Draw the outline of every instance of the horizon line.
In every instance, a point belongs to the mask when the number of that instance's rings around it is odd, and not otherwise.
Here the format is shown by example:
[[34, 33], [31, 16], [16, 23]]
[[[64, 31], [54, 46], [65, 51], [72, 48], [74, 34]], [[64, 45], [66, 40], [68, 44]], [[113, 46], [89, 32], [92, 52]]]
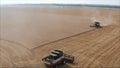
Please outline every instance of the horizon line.
[[46, 3], [42, 4], [44, 3], [38, 4], [34, 4], [24, 3], [26, 4], [22, 3], [24, 4], [3, 4], [1, 5], [0, 3], [0, 6], [49, 6], [47, 7], [52, 6], [61, 6], [70, 7], [74, 6], [75, 7], [76, 6], [77, 7], [81, 6], [79, 7], [97, 7], [110, 8], [120, 8], [120, 6], [118, 5], [113, 5], [99, 4], [65, 4], [59, 3], [61, 4], [56, 3], [52, 3], [48, 4]]

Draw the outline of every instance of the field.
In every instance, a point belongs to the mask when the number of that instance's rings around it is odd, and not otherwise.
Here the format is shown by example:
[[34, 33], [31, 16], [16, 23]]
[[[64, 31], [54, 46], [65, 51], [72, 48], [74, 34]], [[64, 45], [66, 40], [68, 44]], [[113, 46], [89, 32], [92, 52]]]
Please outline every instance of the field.
[[[39, 59], [41, 56], [41, 58], [48, 54], [49, 54], [50, 51], [55, 49], [59, 49], [65, 51], [67, 53], [75, 56], [75, 62], [76, 64], [71, 65], [67, 65], [73, 68], [90, 67], [102, 68], [103, 67], [111, 67], [115, 68], [116, 67], [120, 67], [120, 51], [119, 53], [120, 49], [120, 28], [115, 26], [108, 26], [103, 28], [90, 31], [74, 36], [66, 39], [55, 42], [41, 47], [39, 47], [35, 49], [35, 53], [37, 53]], [[41, 63], [42, 65], [42, 62]]]
[[[118, 8], [103, 8], [81, 7], [83, 8], [76, 7], [78, 8], [72, 7], [73, 8], [67, 7], [63, 8], [53, 7], [21, 7], [15, 7], [11, 6], [13, 7], [1, 7], [1, 15], [0, 28], [1, 26], [0, 35], [0, 67], [27, 67], [31, 67], [35, 68], [36, 67], [41, 68], [45, 68], [45, 66], [42, 61], [41, 59], [49, 54], [51, 50], [58, 49], [62, 50], [66, 53], [75, 56], [75, 60], [74, 64], [67, 64], [58, 68], [84, 68], [88, 67], [92, 68], [94, 67], [98, 68], [109, 67], [115, 68], [120, 67], [120, 15], [120, 9]], [[88, 27], [96, 21], [100, 21], [102, 26], [102, 28], [98, 29]]]

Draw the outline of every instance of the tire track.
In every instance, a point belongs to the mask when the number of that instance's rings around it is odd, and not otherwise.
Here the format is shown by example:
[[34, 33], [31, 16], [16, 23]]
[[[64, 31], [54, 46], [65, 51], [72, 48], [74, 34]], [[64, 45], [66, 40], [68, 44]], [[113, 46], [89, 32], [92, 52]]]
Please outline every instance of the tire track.
[[1, 59], [0, 63], [0, 67], [14, 67], [12, 66], [16, 67], [28, 65], [30, 62], [31, 64], [30, 60], [33, 60], [34, 56], [33, 58], [33, 52], [31, 52], [31, 50], [27, 48], [23, 45], [19, 43], [13, 41], [2, 39], [0, 39], [0, 61]]

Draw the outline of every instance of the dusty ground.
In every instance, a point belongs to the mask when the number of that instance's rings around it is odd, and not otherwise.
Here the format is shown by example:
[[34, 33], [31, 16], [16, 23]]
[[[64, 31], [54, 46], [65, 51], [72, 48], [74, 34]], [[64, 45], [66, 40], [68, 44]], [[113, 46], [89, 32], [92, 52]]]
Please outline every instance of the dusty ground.
[[[33, 67], [46, 68], [41, 60], [44, 56], [48, 55], [51, 50], [58, 49], [65, 51], [67, 53], [75, 56], [75, 64], [66, 64], [68, 65], [61, 67], [64, 68], [73, 68], [94, 67], [98, 68], [99, 67], [101, 68], [106, 67], [110, 67], [114, 68], [118, 67], [119, 68], [120, 66], [120, 34], [120, 27], [118, 26], [107, 26], [102, 28], [93, 30], [80, 34], [74, 36], [61, 40], [54, 42], [31, 50], [35, 53], [31, 55], [28, 49], [28, 51], [25, 51], [26, 49], [20, 47], [24, 54], [21, 54], [21, 51], [18, 55], [18, 53], [12, 53], [18, 56], [24, 55], [24, 57], [25, 59], [18, 60], [18, 62], [14, 61], [13, 63], [17, 62], [15, 63], [17, 64], [12, 64], [11, 62], [6, 59], [7, 56], [4, 57], [6, 58], [2, 58], [7, 60], [6, 63], [10, 64], [11, 66], [18, 67], [18, 66], [23, 67], [21, 66], [29, 67]], [[33, 56], [34, 54], [34, 59], [29, 57], [29, 56]], [[5, 54], [4, 52], [1, 53]], [[9, 52], [9, 53], [13, 54], [10, 52]], [[3, 45], [4, 46], [6, 43]], [[15, 48], [18, 49], [20, 48]], [[25, 53], [26, 53], [26, 57], [25, 54]], [[28, 61], [23, 61], [26, 60]], [[11, 55], [7, 55], [9, 56]], [[3, 61], [5, 61], [4, 59]], [[4, 43], [4, 40], [3, 41]]]
[[[0, 25], [1, 29], [0, 34], [1, 32], [0, 43], [0, 67], [31, 67], [36, 68], [34, 67], [42, 68], [46, 68], [41, 60], [44, 56], [48, 55], [51, 50], [55, 49], [59, 49], [64, 51], [67, 53], [75, 56], [75, 64], [68, 64], [59, 68], [68, 68], [73, 67], [71, 68], [91, 67], [111, 67], [115, 68], [116, 67], [120, 68], [120, 18], [120, 14], [119, 9], [115, 9], [89, 8], [58, 8], [40, 8], [42, 9], [34, 8], [34, 9], [29, 7], [29, 9], [18, 7], [20, 8], [14, 9], [7, 9], [2, 8], [1, 18]], [[96, 20], [102, 22], [103, 28], [97, 29], [90, 28], [89, 25], [94, 21]], [[54, 42], [47, 44], [42, 45], [44, 44], [42, 43], [47, 43], [52, 41], [54, 40], [58, 40]], [[55, 21], [52, 19], [56, 18], [56, 20]], [[56, 25], [56, 27], [52, 26]], [[89, 12], [85, 12], [88, 11], [89, 9]], [[52, 23], [52, 25], [49, 24]], [[48, 28], [49, 32], [47, 30]], [[60, 40], [57, 39], [61, 39], [62, 40]], [[47, 16], [47, 21], [46, 19]], [[13, 23], [8, 23], [11, 22]], [[78, 25], [81, 24], [83, 25]], [[46, 28], [45, 30], [43, 29]], [[80, 33], [83, 32], [85, 33]], [[61, 38], [66, 38], [64, 39]]]
[[[46, 55], [49, 54], [50, 51], [55, 49], [59, 49], [65, 51], [67, 53], [75, 56], [75, 63], [77, 64], [73, 65], [67, 65], [73, 68], [90, 67], [97, 67], [95, 68], [102, 67], [100, 68], [105, 67], [111, 67], [115, 68], [116, 67], [120, 67], [120, 56], [119, 58], [120, 54], [120, 27], [112, 26], [108, 26], [106, 27], [86, 32], [72, 37], [62, 40], [56, 42], [34, 49], [35, 53], [37, 53], [38, 60], [39, 59], [40, 59]], [[41, 60], [40, 66], [43, 66], [44, 67], [42, 63], [42, 62]]]
[[0, 25], [1, 31], [0, 29], [1, 34], [1, 38], [7, 40], [13, 41], [19, 43], [20, 43], [26, 47], [27, 48], [31, 49], [38, 46], [60, 39], [71, 36], [77, 34], [87, 31], [92, 30], [89, 26], [96, 21], [102, 22], [100, 24], [104, 26], [109, 25], [112, 23], [116, 23], [120, 22], [120, 9], [114, 8], [106, 8], [80, 7], [46, 7], [32, 6], [28, 7], [24, 6], [10, 6], [6, 7], [2, 6], [4, 7], [0, 7]]

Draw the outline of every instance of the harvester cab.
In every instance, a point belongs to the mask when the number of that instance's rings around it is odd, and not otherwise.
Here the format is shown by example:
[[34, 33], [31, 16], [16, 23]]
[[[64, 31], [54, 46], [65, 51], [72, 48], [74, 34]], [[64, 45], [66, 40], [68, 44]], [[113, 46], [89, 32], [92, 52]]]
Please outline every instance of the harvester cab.
[[99, 22], [95, 22], [95, 24], [94, 24], [96, 28], [100, 28], [101, 26]]
[[90, 27], [101, 28], [100, 22], [95, 22], [93, 26], [92, 24]]
[[61, 50], [61, 52], [53, 50], [52, 52], [51, 50], [51, 54], [55, 54], [56, 55], [56, 59], [62, 57], [63, 56], [63, 52]]

